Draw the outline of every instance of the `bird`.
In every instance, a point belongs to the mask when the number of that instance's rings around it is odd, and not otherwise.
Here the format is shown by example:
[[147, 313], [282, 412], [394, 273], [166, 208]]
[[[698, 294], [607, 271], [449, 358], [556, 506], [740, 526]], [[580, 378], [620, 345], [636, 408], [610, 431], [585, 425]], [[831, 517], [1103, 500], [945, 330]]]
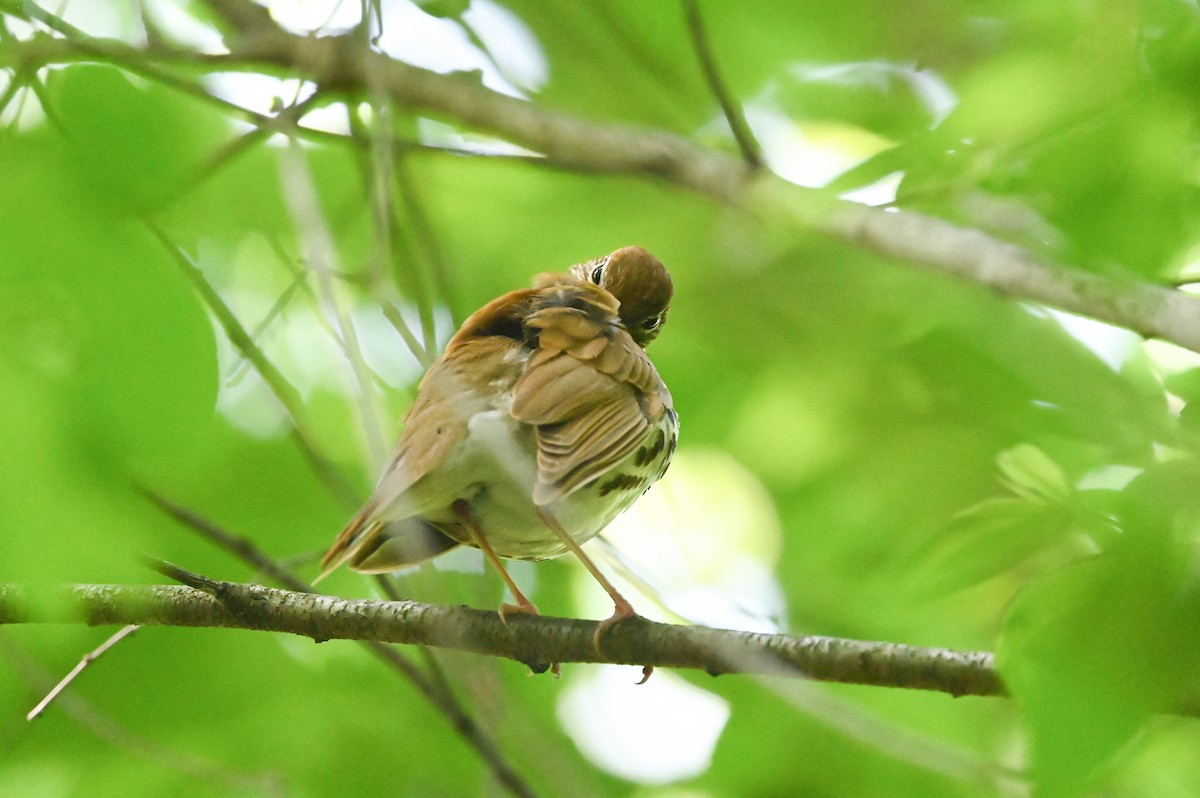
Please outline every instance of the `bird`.
[[673, 294], [673, 283], [664, 265], [645, 248], [630, 246], [568, 268], [567, 272], [539, 274], [530, 288], [513, 290], [484, 305], [465, 321], [423, 377], [397, 443], [371, 496], [323, 556], [320, 580], [343, 564], [360, 573], [386, 573], [415, 565], [464, 544], [480, 549], [505, 583], [516, 604], [503, 603], [498, 611], [505, 624], [512, 613], [541, 614], [507, 572], [502, 559], [543, 560], [572, 552], [614, 601], [613, 614], [599, 625], [594, 638], [597, 652], [607, 628], [638, 613], [581, 548], [665, 474], [677, 446], [679, 422], [670, 392], [644, 349], [662, 330]]

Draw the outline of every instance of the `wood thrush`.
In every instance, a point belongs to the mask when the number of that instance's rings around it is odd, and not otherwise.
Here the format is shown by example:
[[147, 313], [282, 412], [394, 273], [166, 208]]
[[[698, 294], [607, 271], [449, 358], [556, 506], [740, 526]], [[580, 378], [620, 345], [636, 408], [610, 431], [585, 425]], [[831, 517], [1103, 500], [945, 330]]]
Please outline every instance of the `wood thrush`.
[[372, 497], [347, 525], [322, 560], [322, 577], [345, 562], [356, 572], [379, 573], [404, 568], [463, 544], [480, 548], [512, 592], [517, 605], [501, 605], [501, 618], [515, 611], [538, 613], [508, 574], [500, 558], [539, 560], [573, 552], [614, 600], [614, 614], [597, 629], [596, 642], [612, 623], [636, 615], [632, 607], [580, 548], [664, 475], [676, 446], [678, 422], [669, 391], [642, 349], [657, 336], [667, 315], [673, 288], [668, 272], [654, 256], [639, 247], [627, 247], [559, 274], [538, 275], [534, 288], [512, 291], [488, 303], [467, 319], [425, 375], [396, 447]]

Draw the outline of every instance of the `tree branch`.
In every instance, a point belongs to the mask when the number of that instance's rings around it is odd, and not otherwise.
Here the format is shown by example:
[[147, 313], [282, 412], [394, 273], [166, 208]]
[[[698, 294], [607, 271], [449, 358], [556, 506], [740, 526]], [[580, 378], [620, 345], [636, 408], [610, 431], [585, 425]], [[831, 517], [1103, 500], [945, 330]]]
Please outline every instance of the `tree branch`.
[[76, 585], [59, 589], [53, 600], [15, 585], [0, 586], [0, 624], [72, 622], [95, 626], [131, 624], [249, 629], [297, 634], [317, 640], [350, 639], [425, 645], [513, 659], [541, 672], [552, 662], [610, 663], [703, 670], [711, 674], [754, 673], [847, 683], [939, 691], [955, 695], [999, 696], [1005, 694], [990, 654], [813, 636], [799, 637], [671, 625], [636, 619], [617, 624], [603, 637], [603, 654], [594, 650], [596, 621], [518, 615], [504, 624], [493, 611], [396, 601], [351, 600], [243, 584], [216, 582], [191, 576], [189, 580], [205, 589], [183, 586]]
[[747, 165], [755, 170], [763, 166], [762, 150], [746, 119], [740, 103], [728, 89], [719, 71], [697, 0], [682, 0], [683, 12], [691, 40], [707, 84], [717, 100]]
[[[833, 236], [923, 268], [969, 280], [1010, 297], [1032, 301], [1100, 320], [1200, 352], [1200, 298], [1144, 281], [1103, 276], [1047, 260], [1028, 250], [982, 233], [914, 212], [876, 209], [837, 199], [824, 192], [795, 186], [724, 153], [706, 149], [682, 137], [649, 128], [581, 119], [486, 89], [474, 76], [439, 74], [401, 62], [369, 49], [354, 35], [314, 37], [296, 35], [278, 28], [262, 8], [245, 0], [207, 0], [227, 25], [230, 53], [200, 54], [172, 48], [141, 48], [89, 38], [74, 29], [54, 28], [77, 48], [123, 64], [159, 62], [212, 71], [279, 71], [316, 82], [323, 91], [366, 97], [377, 91], [412, 111], [438, 116], [506, 139], [541, 154], [541, 163], [583, 172], [636, 174], [655, 177], [746, 211]], [[57, 57], [50, 41], [38, 41], [36, 62], [45, 64]], [[68, 48], [60, 57], [78, 61], [79, 52]], [[0, 10], [25, 17], [4, 1]]]
[[352, 36], [306, 37], [288, 33], [261, 17], [254, 25], [240, 24], [238, 9], [250, 4], [245, 0], [208, 0], [235, 29], [228, 56], [212, 58], [242, 64], [283, 68], [329, 89], [361, 94], [369, 87], [416, 112], [431, 113], [498, 136], [538, 152], [554, 164], [585, 172], [647, 174], [763, 216], [788, 218], [803, 228], [819, 231], [929, 269], [973, 281], [1011, 297], [1034, 301], [1117, 325], [1200, 352], [1200, 298], [1140, 280], [1105, 277], [1043, 259], [1031, 251], [979, 232], [917, 213], [885, 211], [837, 199], [821, 191], [799, 187], [762, 172], [757, 173], [737, 158], [703, 148], [677, 135], [630, 125], [587, 121], [494, 92], [468, 76], [439, 74], [409, 65], [365, 48]]
[[61, 679], [26, 716], [26, 721], [31, 721], [42, 715], [45, 711], [88, 666], [102, 656], [128, 636], [138, 631], [141, 627], [135, 624], [131, 624], [123, 627], [107, 639], [98, 647], [85, 655], [68, 674]]

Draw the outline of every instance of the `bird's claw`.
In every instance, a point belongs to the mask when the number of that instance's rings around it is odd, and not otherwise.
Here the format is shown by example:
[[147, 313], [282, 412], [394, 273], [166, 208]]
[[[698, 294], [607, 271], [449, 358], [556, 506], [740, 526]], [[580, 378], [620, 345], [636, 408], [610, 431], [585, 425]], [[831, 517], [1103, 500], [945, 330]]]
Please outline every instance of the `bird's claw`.
[[594, 637], [594, 647], [597, 654], [603, 655], [601, 644], [602, 638], [612, 625], [631, 618], [641, 618], [638, 614], [628, 602], [623, 602], [615, 605], [613, 614], [607, 619], [598, 624]]
[[[613, 615], [598, 624], [594, 637], [594, 647], [597, 654], [603, 656], [601, 645], [602, 638], [613, 625], [629, 619], [641, 617], [628, 602], [622, 602], [615, 605]], [[654, 671], [654, 665], [644, 665], [642, 673], [642, 679], [636, 683], [640, 685], [646, 683]]]
[[533, 603], [522, 597], [516, 604], [505, 603], [500, 606], [498, 612], [501, 622], [507, 625], [509, 616], [513, 614], [527, 614], [535, 616], [540, 616], [539, 610]]

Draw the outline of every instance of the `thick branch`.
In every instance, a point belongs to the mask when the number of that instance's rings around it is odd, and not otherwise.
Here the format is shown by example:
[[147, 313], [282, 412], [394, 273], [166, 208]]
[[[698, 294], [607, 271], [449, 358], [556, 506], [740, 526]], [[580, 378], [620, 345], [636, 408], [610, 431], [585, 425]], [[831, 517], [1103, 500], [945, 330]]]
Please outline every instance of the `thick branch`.
[[229, 28], [230, 54], [210, 55], [158, 47], [139, 49], [120, 43], [87, 38], [72, 29], [65, 52], [56, 52], [51, 40], [17, 44], [17, 61], [77, 60], [80, 47], [93, 56], [129, 63], [161, 62], [222, 71], [244, 69], [280, 71], [318, 83], [323, 90], [372, 97], [383, 94], [399, 105], [497, 135], [541, 154], [545, 162], [583, 172], [650, 175], [756, 214], [829, 234], [922, 267], [963, 278], [1010, 296], [1089, 316], [1200, 352], [1200, 298], [1140, 280], [1111, 278], [1048, 261], [1028, 250], [977, 231], [913, 212], [890, 212], [842, 201], [822, 192], [798, 187], [751, 168], [735, 157], [698, 146], [686, 138], [644, 127], [584, 120], [486, 89], [475, 77], [439, 74], [409, 65], [367, 48], [357, 36], [301, 37], [278, 28], [261, 8], [245, 0], [208, 0]]
[[699, 146], [682, 137], [636, 126], [586, 121], [489, 90], [473, 78], [429, 72], [366, 49], [358, 38], [343, 36], [316, 38], [293, 35], [270, 24], [241, 25], [235, 17], [247, 0], [209, 0], [237, 30], [228, 60], [278, 66], [325, 86], [351, 92], [385, 91], [390, 99], [413, 110], [437, 115], [502, 137], [540, 153], [557, 164], [584, 171], [649, 174], [728, 203], [773, 217], [782, 212], [806, 228], [818, 230], [912, 263], [973, 281], [1008, 295], [1085, 315], [1200, 351], [1200, 298], [1143, 281], [1114, 279], [1049, 262], [1026, 249], [938, 219], [911, 212], [889, 212], [839, 200], [753, 171], [734, 157]]
[[1005, 694], [990, 653], [956, 651], [824, 637], [796, 637], [664, 624], [640, 619], [620, 623], [604, 635], [602, 655], [593, 646], [597, 622], [518, 615], [503, 624], [496, 612], [404, 602], [357, 601], [242, 584], [214, 583], [216, 595], [186, 586], [79, 585], [60, 589], [52, 599], [16, 586], [0, 586], [0, 625], [19, 623], [80, 622], [95, 626], [128, 624], [232, 628], [293, 633], [318, 640], [351, 639], [427, 645], [513, 659], [541, 672], [552, 662], [600, 662], [703, 670], [711, 674], [754, 673], [810, 678], [818, 680], [939, 691], [955, 695], [997, 696]]

